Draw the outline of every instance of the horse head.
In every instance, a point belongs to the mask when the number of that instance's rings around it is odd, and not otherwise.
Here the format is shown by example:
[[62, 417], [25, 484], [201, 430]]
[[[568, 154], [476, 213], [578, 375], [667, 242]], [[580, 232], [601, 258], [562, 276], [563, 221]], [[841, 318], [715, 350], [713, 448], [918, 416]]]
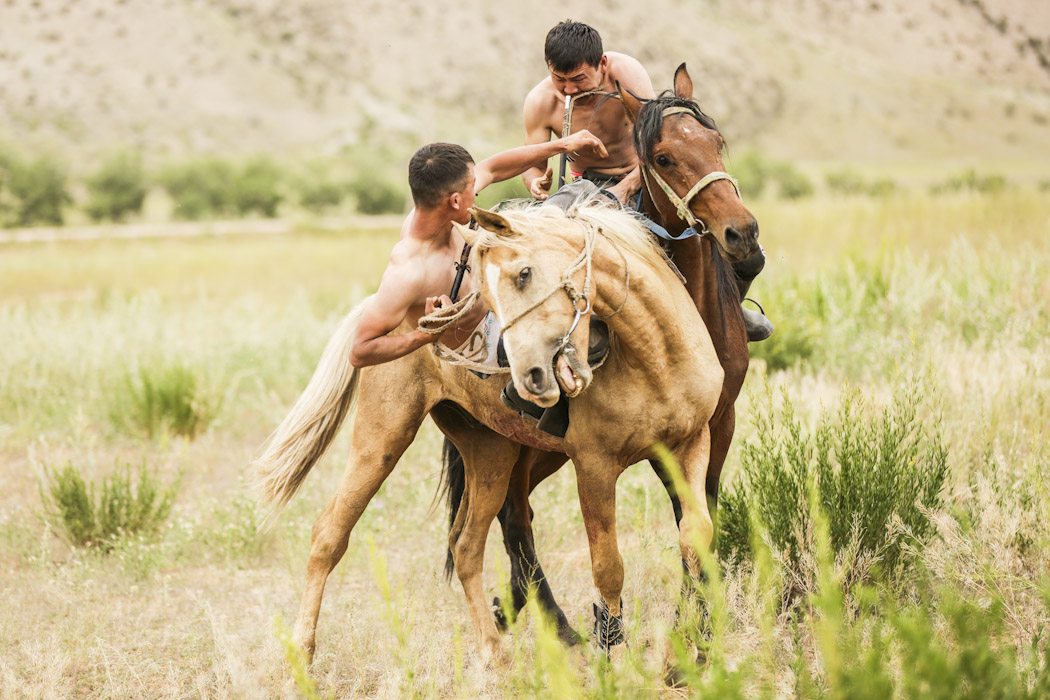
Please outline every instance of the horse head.
[[702, 234], [710, 233], [715, 239], [723, 257], [730, 262], [739, 262], [758, 250], [758, 223], [742, 202], [735, 181], [725, 172], [722, 157], [724, 141], [713, 120], [701, 111], [692, 97], [693, 85], [684, 63], [676, 70], [673, 94], [665, 94], [651, 100], [641, 100], [629, 91], [617, 85], [627, 115], [634, 125], [634, 141], [643, 175], [643, 184], [663, 221], [670, 222], [680, 217]]
[[568, 396], [576, 396], [591, 382], [592, 373], [586, 362], [589, 333], [589, 270], [575, 266], [581, 254], [578, 234], [573, 236], [571, 230], [576, 224], [555, 207], [541, 207], [545, 211], [526, 219], [477, 209], [471, 210], [480, 228], [472, 230], [456, 225], [462, 236], [472, 247], [473, 267], [482, 299], [500, 321], [513, 381], [520, 396], [543, 407], [554, 406], [563, 389]]

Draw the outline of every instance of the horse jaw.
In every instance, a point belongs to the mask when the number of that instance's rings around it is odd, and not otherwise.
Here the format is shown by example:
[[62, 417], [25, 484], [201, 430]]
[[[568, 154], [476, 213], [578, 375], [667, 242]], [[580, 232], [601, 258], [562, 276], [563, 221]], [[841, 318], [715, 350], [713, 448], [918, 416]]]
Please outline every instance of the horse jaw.
[[589, 384], [593, 376], [590, 368], [586, 363], [581, 361], [574, 345], [570, 343], [555, 359], [555, 375], [559, 385], [566, 396], [572, 398], [579, 395]]

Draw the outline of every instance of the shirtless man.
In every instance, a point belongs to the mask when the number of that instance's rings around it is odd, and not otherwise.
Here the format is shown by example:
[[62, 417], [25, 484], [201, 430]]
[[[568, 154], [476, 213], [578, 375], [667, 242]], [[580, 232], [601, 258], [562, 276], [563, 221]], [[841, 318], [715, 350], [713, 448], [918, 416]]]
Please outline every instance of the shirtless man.
[[[488, 158], [475, 165], [469, 153], [459, 145], [443, 143], [430, 144], [418, 150], [409, 163], [409, 183], [415, 206], [403, 224], [399, 241], [394, 247], [377, 291], [363, 311], [351, 348], [351, 364], [358, 368], [394, 360], [436, 340], [451, 348], [459, 348], [485, 318], [487, 312], [479, 303], [456, 325], [437, 337], [416, 330], [420, 317], [451, 303], [448, 295], [453, 283], [464, 242], [454, 229], [453, 222], [464, 225], [469, 222], [476, 194], [490, 184], [516, 177], [528, 168], [544, 163], [552, 156], [563, 153], [606, 154], [604, 144], [586, 129], [563, 139], [515, 148]], [[406, 320], [414, 329], [397, 335], [391, 332]], [[469, 273], [462, 281], [462, 294], [473, 291]]]
[[[549, 75], [532, 89], [526, 98], [523, 113], [527, 144], [540, 144], [562, 134], [566, 99], [590, 91], [615, 92], [616, 82], [645, 100], [655, 96], [650, 79], [638, 60], [623, 54], [603, 51], [600, 35], [589, 25], [565, 20], [551, 29], [545, 40], [545, 54]], [[641, 189], [641, 177], [637, 155], [633, 146], [632, 127], [619, 101], [599, 94], [573, 98], [570, 130], [586, 127], [606, 145], [609, 155], [578, 154], [573, 161], [573, 175], [591, 182], [614, 195], [624, 204]], [[761, 249], [749, 258], [733, 265], [742, 297], [746, 296], [750, 284], [764, 266], [765, 254]], [[552, 178], [552, 168], [533, 167], [523, 173], [523, 180], [533, 197], [547, 200]], [[767, 339], [773, 333], [773, 325], [762, 313], [742, 307], [749, 342]]]
[[[557, 25], [548, 33], [545, 44], [545, 54], [549, 75], [531, 90], [525, 100], [523, 115], [526, 132], [526, 144], [540, 144], [562, 135], [566, 96], [571, 98], [593, 90], [614, 93], [617, 83], [645, 100], [655, 96], [650, 78], [638, 60], [624, 54], [603, 51], [601, 38], [594, 29], [582, 23], [567, 21]], [[607, 189], [624, 203], [641, 188], [641, 178], [632, 138], [632, 127], [619, 100], [598, 94], [574, 98], [572, 109], [572, 131], [585, 126], [606, 145], [608, 156], [593, 153], [575, 155], [572, 166], [573, 176], [586, 178]], [[552, 168], [533, 167], [523, 173], [523, 181], [534, 198], [547, 199], [552, 179]]]

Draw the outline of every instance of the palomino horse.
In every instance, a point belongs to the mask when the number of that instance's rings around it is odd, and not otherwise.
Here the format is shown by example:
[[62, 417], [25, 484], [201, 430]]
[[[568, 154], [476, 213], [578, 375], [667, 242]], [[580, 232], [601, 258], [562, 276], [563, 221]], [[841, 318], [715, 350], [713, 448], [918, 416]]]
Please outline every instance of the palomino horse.
[[[615, 482], [627, 465], [652, 457], [654, 444], [665, 444], [681, 464], [685, 482], [696, 498], [682, 500], [681, 550], [692, 573], [699, 574], [699, 557], [693, 543], [709, 546], [714, 528], [703, 496], [710, 451], [709, 421], [720, 395], [723, 374], [706, 328], [683, 285], [636, 216], [604, 206], [579, 207], [571, 218], [552, 206], [499, 214], [476, 210], [482, 232], [460, 231], [474, 246], [472, 261], [482, 298], [501, 320], [512, 378], [519, 392], [544, 406], [556, 402], [562, 390], [575, 395], [571, 424], [563, 440], [538, 431], [499, 402], [500, 379], [484, 380], [427, 352], [417, 352], [386, 364], [355, 371], [349, 363], [349, 347], [358, 315], [351, 313], [333, 336], [307, 389], [276, 431], [258, 466], [264, 499], [281, 506], [289, 500], [328, 445], [356, 400], [357, 404], [349, 463], [337, 493], [314, 526], [305, 589], [293, 638], [309, 655], [314, 652], [317, 617], [326, 580], [346, 549], [351, 529], [405, 450], [428, 412], [461, 452], [465, 463], [465, 493], [449, 541], [484, 658], [499, 652], [499, 636], [482, 588], [483, 553], [489, 527], [504, 501], [511, 474], [522, 444], [571, 456], [577, 468], [580, 501], [590, 547], [593, 577], [611, 618], [619, 618], [623, 570], [615, 533]], [[588, 325], [577, 323], [589, 310], [605, 317], [616, 340], [602, 369], [603, 381], [591, 385], [591, 370], [576, 359], [575, 348], [587, 348]]]
[[[729, 264], [748, 257], [757, 249], [758, 223], [744, 206], [733, 184], [721, 176], [723, 140], [714, 123], [692, 100], [693, 84], [683, 63], [675, 73], [673, 94], [642, 102], [626, 91], [620, 94], [627, 116], [634, 124], [634, 143], [644, 170], [644, 184], [640, 209], [674, 238], [663, 244], [686, 280], [686, 288], [709, 331], [726, 377], [711, 424], [711, 457], [707, 475], [706, 491], [712, 513], [716, 506], [720, 475], [735, 431], [735, 403], [746, 374], [749, 360], [747, 338], [739, 305], [744, 290], [738, 287]], [[511, 562], [511, 601], [508, 605], [514, 614], [524, 606], [529, 589], [534, 590], [539, 604], [557, 623], [560, 637], [569, 644], [578, 638], [556, 601], [545, 578], [535, 551], [529, 494], [544, 479], [557, 471], [567, 461], [567, 455], [528, 448], [523, 449], [511, 479], [507, 499], [499, 514], [506, 550]], [[445, 461], [451, 520], [455, 518], [463, 482], [462, 467], [453, 450], [446, 442]], [[683, 513], [670, 478], [665, 468], [654, 460], [653, 467], [671, 496], [677, 522]], [[503, 625], [503, 606], [497, 598], [494, 607], [498, 621]], [[690, 226], [704, 235], [682, 236]], [[445, 572], [451, 576], [451, 555]]]

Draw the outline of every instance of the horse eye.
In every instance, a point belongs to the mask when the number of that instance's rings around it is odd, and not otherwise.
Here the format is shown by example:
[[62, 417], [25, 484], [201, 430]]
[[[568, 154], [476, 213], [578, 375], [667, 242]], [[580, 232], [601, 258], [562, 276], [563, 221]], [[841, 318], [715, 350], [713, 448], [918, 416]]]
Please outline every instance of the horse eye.
[[655, 163], [661, 167], [668, 167], [671, 163], [670, 159], [664, 155], [660, 155], [655, 158]]
[[517, 284], [519, 289], [523, 289], [528, 282], [531, 276], [531, 269], [527, 267], [521, 270], [518, 277]]

